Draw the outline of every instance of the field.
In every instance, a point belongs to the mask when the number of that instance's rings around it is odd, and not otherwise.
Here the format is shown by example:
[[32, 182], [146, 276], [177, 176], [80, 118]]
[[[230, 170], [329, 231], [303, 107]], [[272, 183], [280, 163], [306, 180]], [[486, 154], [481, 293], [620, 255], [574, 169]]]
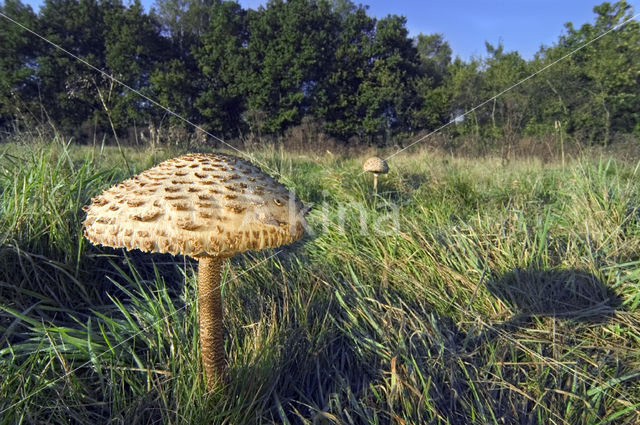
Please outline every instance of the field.
[[181, 152], [177, 149], [158, 151], [74, 146], [58, 140], [46, 143], [0, 145], [0, 424], [461, 424], [640, 424], [640, 163], [590, 154], [544, 163], [537, 159], [461, 158], [426, 150], [405, 152], [389, 160], [390, 174], [380, 177], [377, 194], [372, 193], [372, 177], [360, 172], [367, 155], [293, 153], [269, 147], [250, 152], [255, 161], [313, 207], [307, 216], [310, 226], [304, 239], [281, 249], [246, 253], [228, 261], [223, 271], [224, 327], [230, 382], [207, 395], [199, 358], [194, 260], [95, 247], [82, 238], [83, 205], [108, 186]]

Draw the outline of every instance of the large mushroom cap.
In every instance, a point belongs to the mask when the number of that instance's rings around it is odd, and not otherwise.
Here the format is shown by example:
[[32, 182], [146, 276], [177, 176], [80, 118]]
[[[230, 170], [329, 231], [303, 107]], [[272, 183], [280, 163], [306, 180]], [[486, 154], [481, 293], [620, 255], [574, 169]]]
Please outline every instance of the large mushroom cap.
[[388, 173], [388, 166], [385, 160], [381, 158], [377, 157], [371, 157], [364, 162], [363, 169], [365, 171], [370, 172], [378, 174], [384, 174]]
[[295, 241], [304, 234], [303, 204], [281, 184], [247, 161], [231, 155], [217, 154], [189, 154], [163, 162], [158, 165], [108, 189], [100, 195], [93, 198], [91, 204], [85, 208], [84, 234], [92, 243], [117, 248], [138, 249], [149, 252], [180, 254], [196, 257], [205, 255], [227, 257], [243, 251], [275, 247]]

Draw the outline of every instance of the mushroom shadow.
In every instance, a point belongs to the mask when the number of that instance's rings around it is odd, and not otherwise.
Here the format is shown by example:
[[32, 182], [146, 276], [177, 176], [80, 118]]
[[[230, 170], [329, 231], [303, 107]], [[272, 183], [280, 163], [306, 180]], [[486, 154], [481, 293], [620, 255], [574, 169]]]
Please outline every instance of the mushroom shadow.
[[621, 298], [610, 288], [594, 275], [586, 271], [575, 269], [544, 270], [534, 269], [521, 269], [517, 268], [487, 283], [488, 290], [516, 312], [520, 319], [533, 316], [544, 316], [560, 318], [581, 322], [603, 323], [612, 318], [616, 311], [621, 305]]

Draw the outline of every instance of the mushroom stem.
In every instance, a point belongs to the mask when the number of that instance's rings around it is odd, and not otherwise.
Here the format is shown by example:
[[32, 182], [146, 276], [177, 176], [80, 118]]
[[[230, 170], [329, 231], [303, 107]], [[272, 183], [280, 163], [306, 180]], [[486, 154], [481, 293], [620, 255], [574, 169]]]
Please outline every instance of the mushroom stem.
[[220, 381], [224, 374], [225, 368], [224, 347], [222, 329], [222, 308], [220, 287], [221, 283], [221, 266], [223, 258], [219, 257], [201, 256], [199, 260], [198, 285], [199, 309], [199, 333], [202, 359], [205, 371], [207, 387], [210, 390], [214, 389], [216, 382]]
[[373, 184], [374, 192], [377, 193], [377, 183], [378, 173], [373, 173], [374, 175], [374, 179]]

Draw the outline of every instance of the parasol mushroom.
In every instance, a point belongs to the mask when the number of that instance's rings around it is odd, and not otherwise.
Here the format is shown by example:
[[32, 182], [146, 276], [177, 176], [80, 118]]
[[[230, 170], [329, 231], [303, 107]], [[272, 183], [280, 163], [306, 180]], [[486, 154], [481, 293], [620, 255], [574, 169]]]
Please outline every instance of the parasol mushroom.
[[305, 223], [302, 203], [281, 184], [247, 161], [231, 155], [217, 153], [213, 154], [189, 154], [168, 160], [108, 189], [100, 195], [93, 198], [91, 204], [85, 207], [84, 236], [93, 243], [116, 248], [137, 249], [147, 252], [179, 254], [195, 258], [199, 261], [198, 287], [200, 340], [203, 361], [208, 388], [213, 389], [216, 381], [224, 375], [225, 367], [221, 314], [220, 271], [223, 260], [243, 251], [270, 248], [293, 242], [303, 236]]
[[381, 158], [377, 157], [371, 157], [364, 162], [363, 169], [364, 171], [373, 173], [374, 177], [374, 190], [377, 194], [377, 178], [379, 174], [384, 174], [388, 173], [388, 166], [385, 160]]

